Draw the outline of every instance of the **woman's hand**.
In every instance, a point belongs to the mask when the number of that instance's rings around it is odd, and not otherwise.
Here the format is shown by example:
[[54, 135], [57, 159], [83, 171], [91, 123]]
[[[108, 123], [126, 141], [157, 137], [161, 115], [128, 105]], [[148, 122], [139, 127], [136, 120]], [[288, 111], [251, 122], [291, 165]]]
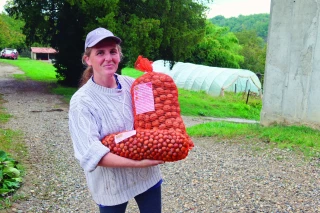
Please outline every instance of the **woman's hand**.
[[137, 167], [146, 167], [158, 165], [160, 164], [164, 164], [166, 162], [159, 160], [155, 160], [143, 159], [145, 160], [137, 161], [136, 161], [140, 166]]

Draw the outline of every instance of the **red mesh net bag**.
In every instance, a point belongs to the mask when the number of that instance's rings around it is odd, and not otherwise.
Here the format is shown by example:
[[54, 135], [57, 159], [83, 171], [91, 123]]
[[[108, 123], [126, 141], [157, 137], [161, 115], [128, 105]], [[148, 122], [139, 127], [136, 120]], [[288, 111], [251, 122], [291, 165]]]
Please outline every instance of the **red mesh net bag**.
[[141, 129], [164, 130], [172, 130], [184, 134], [189, 140], [189, 144], [190, 150], [194, 145], [186, 132], [186, 129], [180, 113], [180, 106], [178, 100], [178, 90], [172, 78], [166, 74], [153, 72], [152, 62], [145, 58], [139, 56], [135, 63], [135, 68], [146, 73], [140, 77], [136, 79], [132, 86], [131, 91], [133, 103], [134, 121], [134, 128], [137, 130]]
[[169, 161], [175, 161], [183, 159], [188, 155], [188, 153], [194, 146], [191, 138], [187, 135], [185, 126], [180, 113], [180, 106], [178, 100], [178, 90], [172, 78], [166, 74], [153, 72], [152, 62], [140, 55], [135, 63], [135, 68], [146, 73], [135, 80], [131, 88], [131, 92], [133, 105], [134, 123], [135, 132], [127, 134], [134, 134], [127, 138], [120, 143], [116, 143], [115, 138], [122, 134], [109, 135], [102, 140], [102, 143], [110, 148], [111, 152], [126, 157], [133, 159], [151, 159]]
[[[157, 160], [162, 160], [167, 162], [171, 162], [180, 160], [185, 158], [188, 154], [189, 145], [188, 140], [184, 135], [178, 132], [167, 130], [135, 130], [133, 131], [125, 132], [118, 134], [112, 134], [105, 137], [102, 141], [103, 144], [109, 148], [111, 152], [120, 156], [128, 158], [135, 160], [150, 159]], [[126, 138], [119, 143], [118, 144], [117, 139], [121, 137]], [[133, 135], [127, 138], [125, 134]]]

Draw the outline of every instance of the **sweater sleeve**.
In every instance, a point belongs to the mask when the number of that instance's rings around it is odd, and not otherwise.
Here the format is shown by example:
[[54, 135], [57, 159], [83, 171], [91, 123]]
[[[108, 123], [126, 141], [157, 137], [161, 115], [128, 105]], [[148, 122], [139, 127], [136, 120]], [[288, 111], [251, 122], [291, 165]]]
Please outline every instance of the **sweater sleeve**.
[[81, 167], [86, 171], [92, 172], [97, 166], [102, 157], [110, 151], [107, 147], [102, 144], [100, 140], [99, 127], [100, 126], [99, 121], [100, 119], [95, 116], [94, 113], [89, 110], [89, 108], [85, 107], [77, 102], [77, 104], [72, 104], [72, 101], [70, 105], [69, 116], [69, 128], [74, 149], [75, 153], [75, 157], [79, 160]]

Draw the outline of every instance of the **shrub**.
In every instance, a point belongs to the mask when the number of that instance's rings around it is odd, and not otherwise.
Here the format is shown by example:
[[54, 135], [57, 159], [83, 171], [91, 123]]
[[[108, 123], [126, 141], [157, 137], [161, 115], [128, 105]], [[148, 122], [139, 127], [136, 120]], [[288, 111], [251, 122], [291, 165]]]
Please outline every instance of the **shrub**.
[[1, 150], [0, 151], [0, 196], [4, 196], [11, 192], [15, 191], [16, 189], [20, 187], [21, 181], [22, 183], [21, 173], [18, 167], [18, 162], [17, 162], [13, 159], [5, 152]]

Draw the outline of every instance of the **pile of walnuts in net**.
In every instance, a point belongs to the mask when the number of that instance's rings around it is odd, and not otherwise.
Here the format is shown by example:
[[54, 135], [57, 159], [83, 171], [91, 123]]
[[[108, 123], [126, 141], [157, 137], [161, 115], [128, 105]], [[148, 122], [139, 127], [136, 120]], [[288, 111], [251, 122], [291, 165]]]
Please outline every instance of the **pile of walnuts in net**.
[[[105, 137], [102, 142], [105, 146], [109, 147], [111, 152], [120, 156], [136, 160], [149, 159], [168, 161], [177, 161], [186, 158], [189, 152], [194, 146], [193, 142], [187, 134], [185, 126], [180, 113], [180, 106], [178, 100], [178, 91], [176, 85], [171, 77], [162, 73], [153, 72], [152, 65], [148, 59], [139, 56], [135, 64], [136, 69], [147, 72], [143, 75], [135, 80], [131, 89], [131, 93], [133, 102], [134, 128], [136, 130], [136, 134], [118, 143], [115, 142], [115, 136], [118, 134], [112, 134]], [[154, 111], [147, 112], [138, 114], [136, 109], [135, 96], [134, 90], [137, 85], [151, 83], [154, 102]]]

